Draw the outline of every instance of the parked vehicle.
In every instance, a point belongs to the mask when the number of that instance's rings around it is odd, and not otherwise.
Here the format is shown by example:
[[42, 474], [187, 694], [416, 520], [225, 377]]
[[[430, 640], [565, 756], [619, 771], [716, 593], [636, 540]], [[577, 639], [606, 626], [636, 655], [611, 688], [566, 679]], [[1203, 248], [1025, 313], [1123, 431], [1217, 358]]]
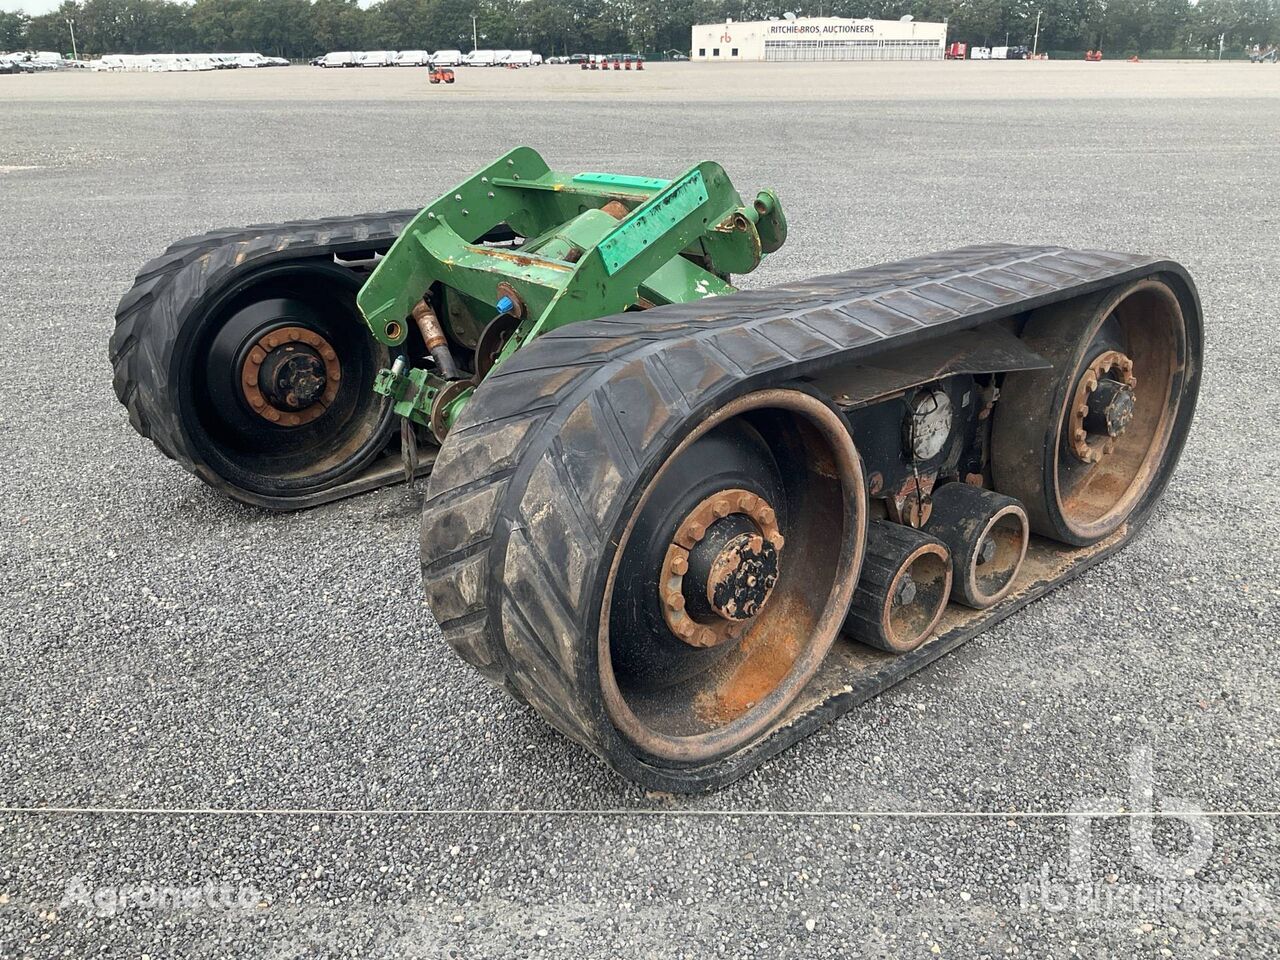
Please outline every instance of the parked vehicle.
[[511, 52], [509, 56], [503, 61], [503, 65], [508, 66], [519, 66], [524, 67], [537, 65], [541, 62], [541, 58], [530, 50], [518, 50]]
[[382, 67], [393, 66], [395, 54], [393, 51], [369, 51], [363, 53], [359, 59], [359, 66], [364, 67]]
[[320, 65], [324, 68], [339, 68], [354, 67], [358, 65], [356, 54], [352, 52], [332, 52], [326, 54], [322, 59]]
[[432, 68], [429, 74], [429, 81], [432, 85], [440, 83], [451, 84], [455, 83], [455, 73], [453, 69], [449, 67], [438, 66]]
[[431, 61], [430, 54], [425, 50], [408, 50], [401, 51], [394, 57], [394, 65], [398, 66], [413, 67], [420, 67], [429, 65]]
[[464, 55], [458, 49], [442, 49], [434, 52], [430, 58], [430, 64], [435, 67], [454, 67], [463, 65], [465, 61]]
[[495, 51], [491, 50], [474, 50], [468, 54], [465, 54], [462, 59], [462, 65], [469, 66], [492, 66], [495, 60]]
[[512, 53], [510, 49], [494, 50], [492, 62], [487, 65], [494, 66], [505, 66]]

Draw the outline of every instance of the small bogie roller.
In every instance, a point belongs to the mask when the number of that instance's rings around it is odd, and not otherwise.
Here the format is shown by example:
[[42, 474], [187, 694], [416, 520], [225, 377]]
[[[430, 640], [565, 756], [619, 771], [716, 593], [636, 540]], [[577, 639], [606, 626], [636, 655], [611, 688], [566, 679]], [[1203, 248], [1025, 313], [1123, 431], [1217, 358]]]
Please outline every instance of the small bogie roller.
[[844, 627], [844, 633], [862, 643], [892, 653], [907, 653], [927, 641], [942, 616], [950, 596], [952, 573], [950, 554], [945, 544], [936, 538], [913, 528], [876, 519], [869, 524], [866, 551], [861, 576]]
[[948, 545], [952, 567], [952, 595], [955, 600], [975, 609], [984, 609], [998, 603], [1012, 590], [1028, 547], [1029, 529], [1026, 513], [1018, 502], [1008, 497], [964, 483], [949, 483], [933, 491], [931, 515], [923, 530]]

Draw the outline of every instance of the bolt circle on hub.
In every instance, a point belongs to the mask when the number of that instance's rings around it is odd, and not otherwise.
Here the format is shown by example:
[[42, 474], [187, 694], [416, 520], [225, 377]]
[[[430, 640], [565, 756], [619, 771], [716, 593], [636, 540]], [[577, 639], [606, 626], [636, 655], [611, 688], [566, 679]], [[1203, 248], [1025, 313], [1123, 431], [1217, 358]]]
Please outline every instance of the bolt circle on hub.
[[1095, 463], [1114, 450], [1117, 441], [1134, 417], [1136, 378], [1133, 373], [1133, 360], [1117, 350], [1107, 350], [1097, 356], [1084, 371], [1077, 386], [1072, 404], [1068, 435], [1072, 454], [1083, 463]]
[[277, 425], [291, 427], [309, 423], [322, 415], [337, 395], [341, 373], [341, 366], [334, 348], [323, 336], [305, 327], [289, 326], [271, 331], [258, 340], [245, 356], [240, 379], [244, 399], [259, 416]]
[[752, 618], [764, 607], [779, 576], [779, 555], [786, 541], [778, 529], [776, 512], [765, 499], [745, 489], [727, 489], [704, 499], [680, 523], [667, 550], [658, 583], [663, 615], [672, 633], [689, 645], [700, 648], [713, 647], [739, 637]]

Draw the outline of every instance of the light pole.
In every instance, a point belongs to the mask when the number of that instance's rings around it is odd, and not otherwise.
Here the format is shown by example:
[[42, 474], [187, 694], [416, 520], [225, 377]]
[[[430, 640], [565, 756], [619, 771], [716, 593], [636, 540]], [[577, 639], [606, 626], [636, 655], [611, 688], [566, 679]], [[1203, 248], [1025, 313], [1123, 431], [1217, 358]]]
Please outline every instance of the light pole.
[[1038, 35], [1040, 26], [1041, 12], [1038, 10], [1035, 31], [1035, 35], [1033, 41], [1033, 50], [1032, 55], [1034, 59], [1038, 51]]
[[78, 53], [74, 31], [74, 20], [66, 17], [66, 23], [68, 24], [70, 32], [70, 36], [73, 49], [73, 59], [78, 60]]
[[473, 24], [473, 51], [474, 53], [478, 46], [477, 31], [477, 16], [473, 14], [472, 18]]

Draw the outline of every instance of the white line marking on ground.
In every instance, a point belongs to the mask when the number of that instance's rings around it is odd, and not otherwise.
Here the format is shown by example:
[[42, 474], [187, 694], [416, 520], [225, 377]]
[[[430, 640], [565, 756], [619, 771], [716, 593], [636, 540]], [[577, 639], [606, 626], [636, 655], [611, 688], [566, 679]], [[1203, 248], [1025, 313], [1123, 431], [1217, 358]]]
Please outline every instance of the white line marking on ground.
[[1188, 812], [1172, 811], [902, 811], [880, 810], [676, 810], [645, 808], [530, 809], [510, 808], [408, 808], [396, 809], [304, 808], [216, 808], [1, 806], [0, 814], [135, 816], [206, 816], [223, 817], [254, 816], [397, 817], [617, 817], [787, 818], [946, 819], [1004, 819], [1136, 818], [1141, 817], [1164, 818], [1199, 817], [1230, 818], [1272, 818], [1280, 816], [1280, 810], [1225, 810]]

